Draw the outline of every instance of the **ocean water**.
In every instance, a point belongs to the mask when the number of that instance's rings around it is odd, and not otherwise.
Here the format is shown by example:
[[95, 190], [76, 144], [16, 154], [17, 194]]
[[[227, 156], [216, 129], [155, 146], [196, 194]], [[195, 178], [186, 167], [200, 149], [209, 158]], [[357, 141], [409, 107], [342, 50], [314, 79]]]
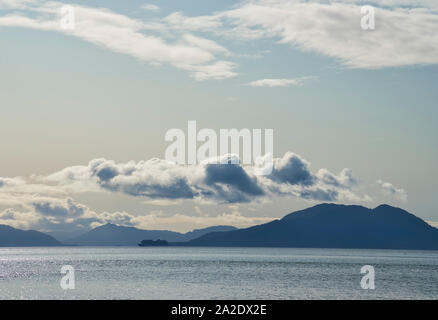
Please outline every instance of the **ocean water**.
[[[438, 251], [357, 250], [329, 249], [248, 248], [136, 247], [58, 247], [54, 248], [0, 248], [0, 299], [438, 299]], [[373, 265], [375, 272], [375, 290], [363, 290], [359, 282], [363, 276], [360, 271], [363, 265]], [[60, 283], [64, 275], [60, 273], [63, 265], [72, 265], [75, 271], [75, 290], [62, 290]]]

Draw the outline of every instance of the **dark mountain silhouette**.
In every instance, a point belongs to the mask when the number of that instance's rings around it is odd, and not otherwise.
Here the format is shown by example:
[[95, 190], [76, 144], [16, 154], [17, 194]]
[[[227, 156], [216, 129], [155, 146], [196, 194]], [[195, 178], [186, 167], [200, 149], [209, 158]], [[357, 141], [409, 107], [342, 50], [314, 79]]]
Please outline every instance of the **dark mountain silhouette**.
[[310, 208], [292, 213], [280, 219], [261, 225], [233, 231], [219, 233], [213, 232], [179, 245], [198, 246], [217, 246], [278, 247], [302, 247], [325, 248], [364, 248], [397, 249], [431, 249], [438, 250], [438, 230], [417, 217], [404, 210], [386, 205], [381, 205], [374, 209], [370, 209], [360, 206], [351, 206], [331, 204], [321, 204]]
[[105, 246], [137, 246], [140, 241], [145, 240], [165, 240], [169, 242], [182, 242], [191, 240], [210, 232], [221, 232], [225, 231], [236, 230], [236, 228], [231, 226], [218, 226], [195, 230], [184, 234], [165, 230], [144, 230], [131, 227], [118, 226], [113, 224], [107, 224], [91, 230], [78, 237], [62, 242], [68, 245]]
[[0, 247], [23, 246], [58, 246], [62, 244], [50, 236], [40, 232], [31, 230], [27, 231], [16, 229], [12, 227], [5, 225], [0, 225]]

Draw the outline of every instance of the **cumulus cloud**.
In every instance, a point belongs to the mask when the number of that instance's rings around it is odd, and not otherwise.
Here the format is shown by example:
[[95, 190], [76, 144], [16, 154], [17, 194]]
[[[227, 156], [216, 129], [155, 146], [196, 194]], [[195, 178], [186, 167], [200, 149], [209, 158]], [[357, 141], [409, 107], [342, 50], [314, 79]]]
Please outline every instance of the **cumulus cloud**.
[[23, 185], [25, 184], [25, 181], [21, 178], [18, 177], [14, 178], [4, 178], [0, 177], [0, 188], [5, 187], [9, 187]]
[[283, 158], [277, 159], [274, 160], [274, 165], [272, 173], [270, 176], [270, 178], [277, 181], [281, 183], [287, 183], [293, 185], [301, 185], [306, 186], [315, 184], [315, 178], [310, 171], [310, 163], [298, 155], [291, 152], [287, 152]]
[[317, 172], [316, 177], [326, 185], [330, 185], [341, 188], [350, 188], [356, 185], [357, 184], [357, 180], [356, 179], [353, 175], [352, 170], [347, 168], [344, 168], [337, 177], [336, 175], [335, 175], [328, 170], [326, 169], [321, 169]]
[[259, 184], [255, 176], [251, 177], [240, 165], [234, 164], [209, 164], [205, 166], [205, 176], [203, 180], [209, 189], [204, 192], [204, 195], [208, 197], [212, 197], [219, 200], [226, 199], [227, 202], [249, 202], [252, 198], [265, 195], [265, 192]]
[[0, 197], [0, 208], [7, 205], [9, 207], [0, 212], [0, 224], [5, 224], [24, 229], [36, 229], [48, 232], [64, 232], [85, 231], [97, 226], [107, 223], [119, 224], [129, 226], [135, 225], [134, 216], [124, 212], [104, 212], [98, 213], [83, 205], [76, 202], [71, 197], [62, 198], [34, 195], [21, 195], [15, 194], [8, 194], [9, 201], [6, 204]]
[[[144, 215], [136, 216], [126, 212], [95, 212], [85, 205], [77, 203], [71, 197], [63, 198], [32, 196], [22, 196], [10, 193], [9, 197], [15, 203], [6, 209], [0, 209], [0, 223], [23, 229], [36, 229], [45, 232], [50, 232], [59, 234], [63, 233], [68, 234], [84, 232], [107, 223], [126, 226], [131, 226], [143, 229], [169, 229], [170, 226], [189, 231], [195, 228], [202, 228], [215, 225], [233, 225], [239, 227], [245, 227], [270, 221], [272, 217], [249, 217], [241, 215], [237, 207], [230, 206], [231, 212], [224, 212], [214, 216], [202, 213], [197, 215], [189, 216], [178, 213], [172, 214], [165, 214], [161, 211], [154, 210]], [[5, 204], [0, 201], [0, 207]]]
[[61, 204], [57, 203], [55, 204], [51, 202], [47, 201], [41, 202], [36, 202], [32, 203], [33, 206], [36, 212], [40, 213], [44, 216], [55, 217], [78, 217], [84, 214], [87, 209], [83, 206], [76, 204], [71, 198], [67, 198], [65, 202]]
[[398, 188], [397, 188], [392, 184], [388, 182], [385, 182], [381, 180], [378, 180], [377, 183], [379, 186], [383, 194], [388, 195], [394, 196], [400, 200], [405, 201], [407, 200], [407, 193], [404, 189]]
[[88, 177], [96, 181], [99, 186], [107, 190], [120, 192], [135, 196], [142, 196], [150, 198], [185, 199], [190, 199], [194, 198], [196, 191], [189, 185], [188, 178], [189, 172], [160, 159], [152, 159], [148, 161], [130, 162], [123, 164], [117, 164], [113, 161], [102, 159], [95, 159], [90, 162], [88, 166]]
[[[288, 152], [280, 158], [273, 158], [272, 174], [262, 176], [255, 175], [255, 167], [243, 166], [237, 162], [229, 163], [212, 159], [197, 165], [180, 165], [156, 158], [145, 161], [130, 161], [121, 163], [101, 158], [92, 160], [86, 165], [70, 166], [46, 176], [33, 175], [27, 178], [0, 178], [0, 222], [24, 229], [33, 228], [40, 230], [63, 232], [78, 230], [82, 231], [109, 222], [123, 225], [150, 228], [178, 222], [188, 228], [190, 224], [200, 226], [228, 223], [245, 226], [267, 221], [268, 217], [256, 218], [242, 216], [236, 208], [238, 203], [265, 203], [279, 197], [287, 197], [314, 201], [335, 202], [339, 201], [359, 202], [370, 201], [369, 195], [358, 193], [358, 183], [351, 170], [346, 168], [336, 174], [324, 168], [313, 172], [309, 161], [294, 152]], [[168, 205], [175, 201], [190, 201], [194, 204], [229, 204], [232, 212], [212, 217], [195, 210], [199, 214], [187, 217], [178, 213], [171, 216], [152, 212], [144, 216], [135, 216], [126, 212], [97, 212], [73, 200], [74, 195], [89, 192], [117, 193], [143, 199], [147, 201], [165, 201]], [[384, 182], [378, 181], [384, 191], [404, 198], [404, 191]]]
[[304, 78], [286, 79], [263, 79], [250, 82], [246, 84], [246, 85], [254, 87], [270, 87], [268, 88], [276, 87], [297, 86], [298, 86], [302, 85], [305, 81], [310, 79], [314, 77], [302, 77]]
[[119, 163], [105, 159], [93, 159], [88, 165], [68, 167], [60, 171], [44, 177], [39, 177], [36, 182], [63, 190], [68, 190], [76, 192], [103, 190], [156, 200], [164, 199], [169, 200], [187, 199], [204, 202], [221, 203], [242, 203], [256, 201], [264, 201], [274, 196], [293, 196], [310, 200], [336, 201], [344, 198], [355, 199], [361, 198], [353, 193], [356, 181], [350, 169], [344, 169], [337, 175], [326, 169], [321, 169], [314, 174], [310, 169], [310, 163], [302, 157], [292, 152], [287, 152], [283, 157], [273, 159], [272, 173], [264, 176], [255, 175], [254, 167], [237, 164], [225, 164], [221, 159], [214, 161], [206, 161], [201, 164], [188, 166], [174, 164], [167, 161], [155, 158], [147, 161]]

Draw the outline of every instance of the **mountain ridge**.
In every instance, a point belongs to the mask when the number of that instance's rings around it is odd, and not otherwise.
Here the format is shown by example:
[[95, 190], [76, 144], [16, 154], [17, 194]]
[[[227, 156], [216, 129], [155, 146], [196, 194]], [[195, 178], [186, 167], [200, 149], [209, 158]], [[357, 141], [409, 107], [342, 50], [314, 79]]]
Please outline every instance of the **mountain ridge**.
[[271, 247], [338, 248], [399, 249], [417, 249], [438, 250], [438, 230], [419, 218], [405, 210], [387, 205], [381, 205], [371, 209], [362, 206], [330, 204], [325, 203], [290, 213], [283, 217], [264, 224], [222, 233], [210, 233], [180, 245], [195, 246], [210, 246]]
[[59, 241], [52, 237], [44, 233], [38, 231], [32, 230], [23, 230], [17, 229], [7, 225], [0, 225], [0, 247], [39, 246], [60, 246], [62, 245]]
[[181, 233], [165, 230], [145, 230], [127, 226], [120, 226], [109, 223], [95, 228], [71, 240], [60, 242], [53, 237], [44, 233], [32, 230], [25, 231], [4, 225], [0, 225], [0, 246], [50, 246], [73, 245], [100, 246], [136, 246], [141, 240], [165, 240], [175, 246], [213, 246], [236, 247], [292, 247], [315, 248], [349, 248], [438, 250], [438, 229], [430, 225], [420, 218], [403, 209], [384, 204], [372, 209], [356, 205], [342, 205], [330, 203], [324, 203], [290, 213], [282, 217], [263, 224], [241, 229], [230, 226], [216, 226], [193, 230], [186, 233]]

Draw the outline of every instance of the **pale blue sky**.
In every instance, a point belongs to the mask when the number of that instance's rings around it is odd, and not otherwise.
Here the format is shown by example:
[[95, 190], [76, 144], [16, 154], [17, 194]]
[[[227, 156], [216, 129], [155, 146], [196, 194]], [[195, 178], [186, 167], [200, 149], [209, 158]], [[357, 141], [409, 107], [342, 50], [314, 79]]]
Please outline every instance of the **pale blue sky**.
[[[300, 38], [293, 43], [280, 42], [282, 36], [266, 35], [246, 39], [229, 32], [228, 19], [217, 33], [211, 30], [173, 30], [171, 25], [165, 23], [159, 31], [143, 30], [144, 34], [160, 37], [169, 43], [179, 43], [181, 34], [186, 33], [213, 41], [228, 50], [229, 54], [214, 52], [214, 59], [233, 62], [235, 75], [222, 79], [195, 79], [189, 70], [164, 62], [159, 65], [147, 59], [143, 59], [57, 31], [0, 23], [0, 103], [1, 107], [0, 130], [0, 177], [32, 179], [32, 175], [44, 176], [74, 165], [86, 165], [94, 158], [105, 158], [120, 163], [163, 157], [167, 144], [163, 136], [169, 128], [186, 129], [188, 120], [196, 120], [200, 128], [273, 128], [275, 132], [275, 157], [282, 157], [288, 150], [310, 161], [312, 173], [324, 167], [337, 174], [344, 168], [350, 168], [359, 182], [356, 193], [370, 196], [370, 200], [358, 203], [372, 207], [384, 202], [402, 207], [429, 221], [438, 221], [436, 200], [438, 151], [437, 109], [438, 59], [425, 58], [421, 41], [418, 51], [400, 52], [398, 40], [388, 38], [381, 46], [390, 48], [381, 52], [395, 57], [406, 55], [403, 65], [349, 68], [345, 61], [358, 61], [356, 56], [345, 58], [341, 48], [330, 56], [331, 46], [321, 49], [303, 48], [304, 40]], [[124, 211], [137, 216], [159, 211], [164, 217], [176, 214], [193, 215], [197, 207], [213, 216], [237, 211], [244, 217], [279, 217], [289, 212], [318, 202], [289, 197], [266, 203], [224, 204], [213, 206], [189, 200], [176, 204], [157, 205], [148, 203], [149, 199], [107, 192], [72, 192], [69, 196], [96, 212]], [[75, 1], [69, 3], [97, 8], [102, 7], [144, 23], [160, 23], [172, 13], [179, 12], [186, 17], [210, 16], [243, 7], [244, 3], [233, 1], [165, 1], [155, 2], [133, 1]], [[299, 86], [273, 87], [253, 87], [245, 84], [262, 79], [295, 79], [314, 76]], [[407, 193], [407, 201], [382, 193], [377, 183], [380, 179]], [[416, 31], [407, 35], [405, 46], [416, 47], [409, 37], [425, 37], [430, 46], [427, 50], [438, 50], [438, 38]], [[3, 7], [0, 17], [10, 14], [37, 17], [38, 13], [29, 9]], [[433, 20], [431, 26], [438, 30], [436, 10], [425, 1], [424, 6]], [[187, 222], [169, 222], [167, 228], [177, 230], [190, 229]], [[155, 4], [161, 8], [156, 11], [141, 10], [143, 4]], [[376, 14], [376, 32], [385, 27]], [[345, 51], [356, 45], [345, 38]], [[390, 19], [390, 13], [399, 8], [391, 6], [385, 8]], [[371, 63], [389, 64], [391, 57]], [[0, 202], [0, 213], [11, 206]], [[328, 39], [335, 46], [339, 46], [338, 39]], [[354, 56], [364, 54], [359, 46]], [[150, 225], [163, 228], [164, 222]], [[359, 1], [346, 1], [359, 7]], [[51, 195], [59, 200], [65, 195]], [[383, 49], [369, 47], [370, 51]]]

